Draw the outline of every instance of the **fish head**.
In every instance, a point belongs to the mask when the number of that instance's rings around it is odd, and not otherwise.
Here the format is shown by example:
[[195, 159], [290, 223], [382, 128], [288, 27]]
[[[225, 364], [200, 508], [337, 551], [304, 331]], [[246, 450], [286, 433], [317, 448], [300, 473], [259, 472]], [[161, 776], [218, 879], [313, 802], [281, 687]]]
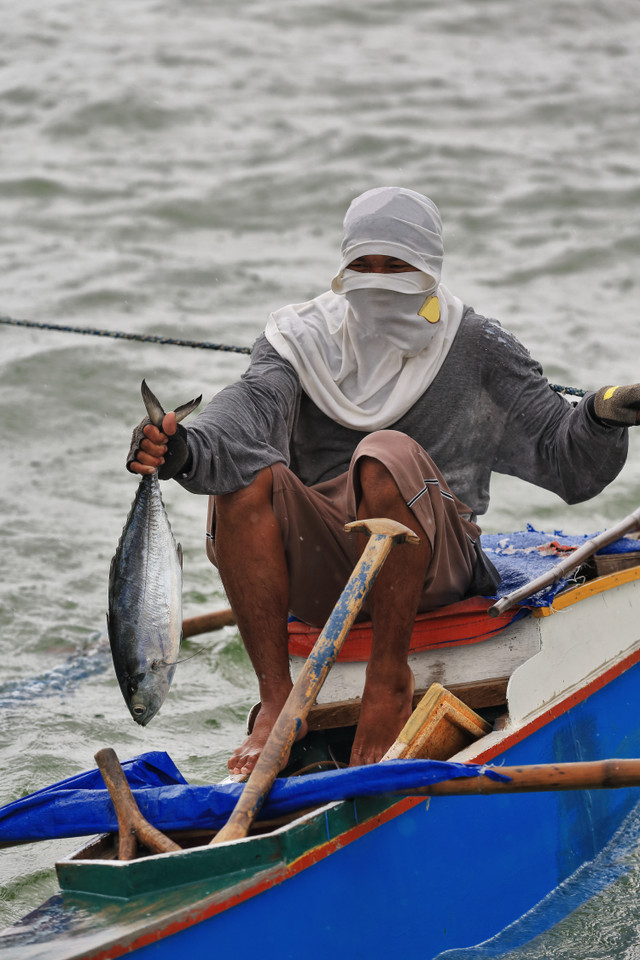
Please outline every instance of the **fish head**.
[[134, 721], [142, 726], [146, 726], [159, 711], [168, 693], [175, 669], [175, 664], [167, 665], [164, 661], [156, 660], [146, 665], [144, 672], [124, 674], [121, 681], [121, 689], [128, 708]]

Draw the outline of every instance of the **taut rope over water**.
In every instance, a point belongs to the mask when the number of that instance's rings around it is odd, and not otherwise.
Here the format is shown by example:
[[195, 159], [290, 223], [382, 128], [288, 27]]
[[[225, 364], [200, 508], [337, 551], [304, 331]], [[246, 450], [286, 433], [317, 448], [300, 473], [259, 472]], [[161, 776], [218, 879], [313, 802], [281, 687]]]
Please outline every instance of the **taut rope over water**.
[[0, 317], [0, 323], [10, 325], [72, 333], [138, 341], [148, 343], [165, 344], [246, 354], [250, 354], [252, 348], [228, 345], [204, 341], [197, 341], [171, 337], [164, 337], [148, 334], [138, 334], [121, 331], [58, 325], [54, 324], [7, 317]]
[[[122, 339], [142, 342], [222, 351], [250, 355], [252, 348], [204, 341], [200, 341], [146, 334], [138, 334], [126, 332], [94, 328], [87, 328], [33, 321], [0, 316], [0, 324], [79, 334], [118, 339]], [[582, 397], [587, 392], [580, 388], [555, 384], [549, 384], [554, 391], [570, 396]]]

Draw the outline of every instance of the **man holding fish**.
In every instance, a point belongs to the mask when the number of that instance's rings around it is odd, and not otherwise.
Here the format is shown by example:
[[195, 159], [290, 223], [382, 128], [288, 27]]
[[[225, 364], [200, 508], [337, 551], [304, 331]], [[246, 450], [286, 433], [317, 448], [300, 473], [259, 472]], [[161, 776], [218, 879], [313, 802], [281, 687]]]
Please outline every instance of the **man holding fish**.
[[442, 284], [442, 223], [434, 202], [408, 189], [389, 187], [371, 190], [354, 200], [345, 216], [341, 263], [329, 290], [313, 300], [275, 310], [254, 346], [250, 365], [240, 381], [222, 390], [187, 427], [177, 424], [174, 413], [165, 414], [161, 429], [146, 421], [135, 431], [127, 467], [134, 473], [174, 478], [190, 492], [211, 495], [207, 552], [218, 568], [259, 683], [261, 706], [250, 734], [228, 762], [231, 773], [249, 774], [291, 689], [286, 622], [290, 613], [320, 628], [324, 624], [363, 547], [343, 526], [356, 518], [389, 517], [411, 528], [420, 538], [420, 546], [397, 546], [384, 566], [364, 607], [372, 621], [373, 641], [351, 762], [360, 765], [380, 760], [411, 713], [413, 678], [407, 660], [414, 615], [474, 594], [494, 594], [498, 576], [481, 549], [476, 517], [487, 510], [491, 471], [511, 474], [553, 491], [570, 504], [593, 497], [617, 476], [627, 457], [627, 426], [640, 422], [640, 385], [602, 388], [572, 407], [552, 389], [525, 348], [496, 322], [477, 315]]

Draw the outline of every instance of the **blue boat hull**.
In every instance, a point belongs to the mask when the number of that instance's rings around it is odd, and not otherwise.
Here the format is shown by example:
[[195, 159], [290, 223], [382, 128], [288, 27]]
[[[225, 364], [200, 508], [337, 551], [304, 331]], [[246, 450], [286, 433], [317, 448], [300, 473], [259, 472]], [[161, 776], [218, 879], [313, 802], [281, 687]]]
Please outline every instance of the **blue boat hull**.
[[[491, 938], [517, 919], [584, 864], [599, 853], [640, 798], [640, 788], [629, 789], [536, 793], [514, 795], [438, 798], [420, 802], [305, 869], [233, 907], [136, 950], [140, 958], [175, 960], [178, 950], [194, 957], [221, 956], [227, 951], [236, 958], [254, 956], [257, 943], [262, 954], [279, 958], [376, 957], [417, 957], [428, 960], [446, 950], [467, 947]], [[494, 759], [511, 765], [640, 756], [640, 731], [638, 721], [639, 665], [635, 665], [566, 711], [550, 718]]]

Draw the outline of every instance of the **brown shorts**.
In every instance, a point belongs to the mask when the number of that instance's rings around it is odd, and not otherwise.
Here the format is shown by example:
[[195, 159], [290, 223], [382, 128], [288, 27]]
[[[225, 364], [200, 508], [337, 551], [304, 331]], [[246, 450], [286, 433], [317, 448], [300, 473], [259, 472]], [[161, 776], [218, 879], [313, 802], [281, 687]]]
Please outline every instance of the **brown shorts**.
[[[432, 559], [426, 574], [419, 610], [423, 612], [462, 599], [471, 589], [478, 557], [476, 542], [481, 529], [467, 518], [472, 511], [453, 495], [429, 455], [413, 440], [400, 432], [386, 430], [373, 433], [364, 438], [354, 452], [349, 471], [329, 481], [307, 487], [282, 463], [271, 466], [273, 481], [273, 508], [281, 530], [290, 578], [290, 609], [295, 616], [307, 623], [321, 627], [326, 621], [358, 559], [357, 537], [344, 532], [344, 524], [355, 520], [360, 493], [357, 464], [361, 456], [379, 460], [392, 475], [403, 497], [431, 544]], [[215, 553], [209, 532], [208, 557], [215, 563]], [[208, 530], [212, 530], [214, 505], [211, 497]], [[362, 612], [367, 613], [366, 602]]]

